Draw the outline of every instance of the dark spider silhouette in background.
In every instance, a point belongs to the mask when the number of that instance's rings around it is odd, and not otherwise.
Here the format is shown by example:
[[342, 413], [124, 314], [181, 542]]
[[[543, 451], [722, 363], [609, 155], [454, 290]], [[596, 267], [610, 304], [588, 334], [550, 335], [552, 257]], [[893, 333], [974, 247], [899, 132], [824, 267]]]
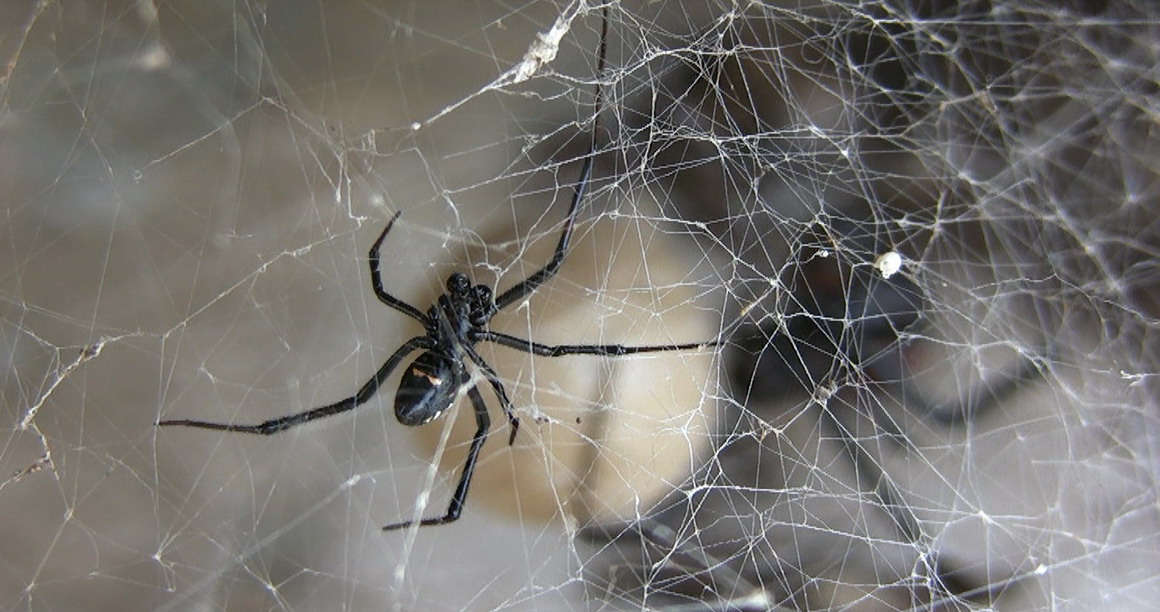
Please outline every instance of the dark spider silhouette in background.
[[[596, 81], [595, 108], [591, 140], [555, 253], [544, 267], [493, 299], [493, 289], [485, 284], [472, 284], [466, 275], [456, 272], [447, 277], [446, 291], [425, 313], [385, 291], [380, 274], [380, 247], [400, 214], [394, 215], [368, 253], [373, 293], [386, 305], [422, 323], [425, 333], [407, 340], [355, 395], [328, 405], [250, 425], [231, 424], [182, 419], [159, 421], [158, 426], [181, 426], [262, 435], [272, 435], [311, 421], [349, 411], [371, 399], [405, 357], [417, 349], [424, 351], [401, 375], [394, 403], [396, 419], [404, 425], [419, 426], [434, 420], [453, 404], [461, 388], [472, 381], [467, 362], [473, 363], [490, 383], [512, 428], [508, 443], [513, 443], [520, 424], [497, 372], [473, 349], [478, 342], [491, 342], [536, 355], [552, 357], [571, 355], [617, 356], [642, 353], [687, 350], [717, 346], [721, 341], [647, 346], [597, 345], [546, 345], [487, 329], [494, 314], [527, 296], [557, 273], [567, 253], [575, 219], [584, 199], [593, 164], [602, 98], [600, 81]], [[476, 384], [467, 389], [478, 425], [461, 475], [445, 515], [417, 520], [419, 526], [446, 524], [458, 519], [463, 509], [480, 450], [487, 438], [490, 422], [487, 408]], [[607, 7], [604, 8], [597, 70], [598, 80], [604, 70], [607, 30]], [[384, 531], [410, 527], [417, 521], [405, 521], [387, 525]]]

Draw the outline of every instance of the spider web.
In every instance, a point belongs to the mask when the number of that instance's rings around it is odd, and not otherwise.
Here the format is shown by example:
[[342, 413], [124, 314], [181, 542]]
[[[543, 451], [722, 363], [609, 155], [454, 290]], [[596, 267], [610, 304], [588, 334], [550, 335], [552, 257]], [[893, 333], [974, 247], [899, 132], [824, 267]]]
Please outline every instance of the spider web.
[[[4, 432], [0, 449], [0, 609], [674, 609], [1145, 609], [1160, 596], [1160, 506], [1157, 502], [1158, 146], [1160, 14], [1149, 2], [822, 2], [610, 4], [607, 70], [595, 74], [601, 5], [582, 2], [509, 4], [182, 2], [7, 3], [0, 10], [0, 168], [5, 206], [0, 231], [0, 349]], [[374, 299], [366, 272], [367, 249], [394, 211], [403, 213], [382, 252], [389, 291], [424, 310], [453, 270], [504, 290], [548, 261], [590, 140], [597, 77], [606, 91], [592, 188], [561, 275], [493, 320], [493, 329], [542, 342], [653, 344], [727, 338], [722, 348], [633, 358], [541, 358], [483, 344], [525, 423], [513, 447], [495, 397], [481, 385], [494, 425], [463, 518], [453, 525], [383, 534], [381, 525], [444, 511], [475, 423], [463, 396], [454, 415], [416, 430], [395, 423], [390, 404], [397, 377], [362, 409], [267, 438], [153, 426], [161, 418], [252, 423], [349, 397], [418, 328]]]

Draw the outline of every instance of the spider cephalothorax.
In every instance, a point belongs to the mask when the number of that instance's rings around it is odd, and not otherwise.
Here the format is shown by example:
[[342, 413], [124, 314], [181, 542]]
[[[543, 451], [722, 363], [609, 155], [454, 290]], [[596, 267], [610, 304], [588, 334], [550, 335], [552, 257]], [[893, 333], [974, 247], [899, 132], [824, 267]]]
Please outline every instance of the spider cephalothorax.
[[[471, 378], [464, 362], [473, 357], [471, 332], [485, 327], [497, 310], [493, 301], [491, 288], [482, 284], [473, 286], [466, 275], [457, 272], [450, 275], [446, 282], [446, 290], [428, 310], [425, 327], [433, 345], [415, 360], [403, 373], [395, 398], [395, 413], [398, 421], [404, 425], [415, 426], [426, 424], [437, 418], [452, 405], [459, 389]], [[514, 430], [518, 427], [518, 418], [508, 414]]]

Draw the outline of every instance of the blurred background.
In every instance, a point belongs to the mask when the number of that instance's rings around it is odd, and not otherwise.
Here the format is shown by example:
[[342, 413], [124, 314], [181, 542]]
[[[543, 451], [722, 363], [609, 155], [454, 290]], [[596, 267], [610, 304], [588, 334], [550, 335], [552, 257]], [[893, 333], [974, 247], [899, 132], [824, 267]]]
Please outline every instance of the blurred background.
[[[1160, 255], [1160, 10], [1150, 3], [874, 1], [645, 3], [153, 2], [5, 2], [0, 21], [0, 609], [408, 610], [1145, 609], [1160, 595], [1157, 374]], [[469, 407], [417, 430], [396, 423], [390, 408], [398, 376], [361, 409], [269, 437], [154, 426], [163, 418], [253, 423], [349, 397], [421, 326], [374, 299], [366, 253], [392, 214], [402, 212], [383, 249], [383, 279], [392, 293], [425, 311], [453, 270], [504, 290], [546, 262], [561, 228], [597, 118], [595, 163], [573, 250], [557, 278], [493, 320], [493, 329], [547, 343], [656, 344], [725, 339], [720, 347], [634, 359], [544, 358], [484, 345], [524, 424], [512, 448], [498, 401], [484, 383], [493, 428], [464, 517], [452, 525], [383, 534], [381, 526], [445, 510], [475, 423]], [[596, 69], [602, 21], [608, 24], [606, 68]]]

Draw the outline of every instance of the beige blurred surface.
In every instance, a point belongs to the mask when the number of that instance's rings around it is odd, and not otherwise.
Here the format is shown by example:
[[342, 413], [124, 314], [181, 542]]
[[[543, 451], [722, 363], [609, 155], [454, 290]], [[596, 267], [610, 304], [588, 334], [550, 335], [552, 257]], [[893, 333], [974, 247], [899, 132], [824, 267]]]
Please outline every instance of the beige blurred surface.
[[[787, 596], [814, 608], [901, 609], [936, 591], [925, 564], [941, 554], [996, 600], [969, 604], [1007, 609], [1143, 609], [1160, 598], [1156, 364], [1157, 39], [1155, 10], [1142, 3], [1074, 4], [1007, 2], [998, 11], [921, 13], [889, 3], [614, 3], [597, 174], [599, 193], [579, 223], [576, 249], [557, 278], [495, 320], [495, 329], [541, 342], [688, 343], [770, 324], [770, 370], [730, 373], [727, 359], [747, 337], [732, 337], [727, 348], [626, 359], [536, 357], [498, 346], [484, 354], [498, 369], [525, 424], [512, 449], [497, 401], [483, 385], [494, 428], [464, 516], [454, 525], [383, 534], [383, 524], [444, 511], [472, 429], [470, 404], [462, 397], [455, 416], [415, 430], [396, 423], [390, 407], [397, 376], [360, 410], [267, 438], [153, 426], [159, 418], [254, 423], [349, 397], [420, 325], [374, 299], [367, 273], [367, 251], [389, 217], [402, 213], [383, 251], [390, 292], [424, 309], [454, 269], [504, 289], [542, 265], [554, 245], [588, 139], [599, 18], [566, 3], [38, 1], [0, 3], [0, 610], [591, 610], [648, 608], [632, 590], [593, 587], [638, 570], [648, 593], [702, 585], [679, 579], [713, 565], [722, 597]], [[816, 337], [773, 346], [794, 320], [824, 323], [854, 352], [859, 315], [802, 313], [813, 297], [857, 299], [881, 246], [899, 251], [904, 267], [891, 279], [919, 284], [933, 313], [903, 335], [910, 359], [944, 364], [915, 369], [915, 387], [944, 403], [986, 393], [984, 381], [1033, 359], [1039, 376], [978, 420], [954, 429], [931, 422], [909, 397], [844, 353], [825, 355], [839, 366], [795, 379], [792, 362]], [[641, 535], [626, 527], [626, 542], [590, 544], [574, 530], [604, 521], [677, 517], [675, 543], [645, 564]], [[555, 59], [525, 83], [491, 88], [561, 16], [574, 16]], [[842, 260], [838, 273], [787, 283], [811, 259]], [[918, 537], [902, 536], [890, 513], [900, 506], [918, 515]], [[796, 397], [749, 397], [753, 375]], [[901, 503], [886, 502], [865, 478], [895, 484]], [[864, 450], [872, 459], [859, 467], [844, 456], [844, 444]]]
[[[489, 384], [480, 377], [480, 388], [492, 412], [492, 434], [482, 452], [471, 495], [471, 509], [488, 507], [515, 520], [538, 522], [562, 519], [573, 528], [596, 522], [624, 522], [647, 515], [659, 498], [672, 492], [704, 461], [717, 417], [715, 379], [716, 348], [620, 357], [577, 356], [536, 357], [508, 348], [483, 343], [476, 348], [500, 374], [522, 425], [512, 448], [505, 446], [510, 429]], [[719, 317], [688, 281], [698, 261], [681, 252], [682, 241], [649, 220], [658, 214], [642, 203], [619, 203], [635, 214], [602, 220], [581, 227], [559, 275], [527, 299], [511, 306], [493, 320], [492, 329], [547, 344], [594, 344], [657, 345], [715, 340]], [[451, 447], [439, 458], [442, 469], [458, 477], [476, 424], [469, 400], [462, 398], [449, 439]], [[522, 255], [527, 268], [550, 257], [557, 237], [549, 234]], [[438, 424], [420, 428], [418, 436], [434, 457], [443, 433]], [[425, 513], [438, 514], [445, 501], [437, 496]]]

